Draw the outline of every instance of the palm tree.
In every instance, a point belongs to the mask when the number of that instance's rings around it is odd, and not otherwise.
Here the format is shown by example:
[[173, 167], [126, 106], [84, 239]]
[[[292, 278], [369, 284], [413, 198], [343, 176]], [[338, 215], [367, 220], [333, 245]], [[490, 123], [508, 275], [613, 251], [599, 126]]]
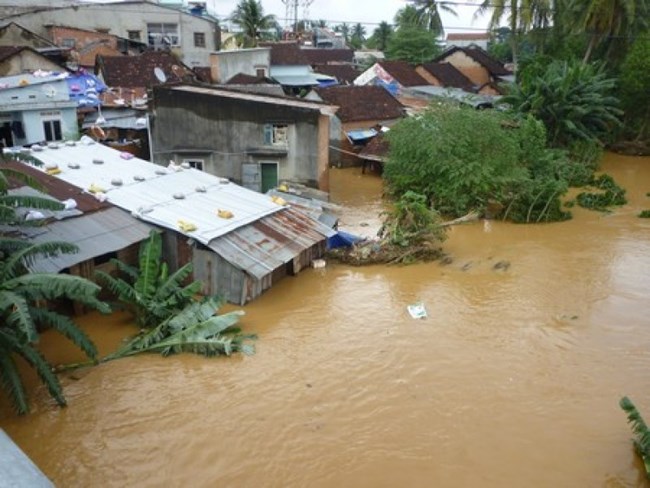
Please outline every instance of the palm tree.
[[419, 27], [420, 25], [419, 15], [417, 9], [412, 5], [408, 5], [400, 9], [399, 9], [395, 16], [394, 21], [398, 29], [404, 27]]
[[436, 0], [408, 0], [412, 3], [416, 10], [417, 20], [417, 24], [436, 34], [441, 34], [443, 31], [443, 27], [439, 9], [456, 16], [457, 14], [453, 7], [450, 6], [444, 2], [439, 2]]
[[356, 49], [361, 48], [363, 44], [366, 39], [365, 34], [366, 36], [366, 29], [361, 23], [357, 23], [353, 28], [351, 37], [350, 42]]
[[334, 31], [338, 33], [341, 33], [346, 44], [347, 43], [349, 42], [350, 34], [350, 27], [347, 23], [343, 23], [338, 25], [334, 27]]
[[384, 52], [387, 48], [389, 39], [390, 39], [394, 32], [394, 31], [391, 25], [384, 21], [382, 21], [377, 28], [373, 31], [372, 39], [375, 44], [377, 49]]
[[264, 32], [275, 28], [277, 23], [274, 15], [264, 15], [264, 10], [259, 0], [240, 0], [230, 17], [231, 22], [242, 30], [237, 34], [238, 40], [244, 47], [253, 47], [257, 46], [259, 40], [264, 37]]

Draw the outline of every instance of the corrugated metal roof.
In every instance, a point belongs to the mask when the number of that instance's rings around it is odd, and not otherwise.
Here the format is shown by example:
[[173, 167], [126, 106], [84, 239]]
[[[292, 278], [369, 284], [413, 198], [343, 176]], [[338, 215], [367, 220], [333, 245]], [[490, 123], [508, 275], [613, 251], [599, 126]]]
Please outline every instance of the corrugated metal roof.
[[[139, 218], [163, 227], [179, 231], [179, 219], [196, 225], [197, 231], [182, 232], [204, 244], [226, 233], [283, 209], [283, 207], [271, 201], [270, 197], [244, 188], [210, 174], [194, 169], [184, 169], [177, 172], [137, 158], [123, 159], [119, 151], [97, 143], [89, 144], [90, 139], [85, 137], [74, 146], [62, 145], [57, 149], [46, 148], [30, 154], [45, 163], [56, 163], [62, 171], [56, 177], [87, 191], [93, 185], [105, 190], [108, 202], [131, 212]], [[217, 211], [221, 209], [231, 211], [233, 215], [231, 219], [218, 218]], [[68, 163], [79, 164], [79, 169], [70, 169]], [[121, 185], [111, 184], [117, 177], [122, 181]], [[103, 164], [93, 164], [94, 159], [102, 160]], [[136, 181], [134, 177], [143, 177], [145, 181]], [[183, 195], [181, 200], [174, 196]]]
[[298, 210], [288, 207], [284, 211], [266, 217], [256, 222], [238, 229], [214, 240], [209, 243], [208, 247], [220, 255], [233, 265], [259, 279], [267, 275], [277, 268], [288, 262], [305, 250], [335, 234], [335, 231]]
[[79, 247], [79, 252], [75, 254], [64, 254], [54, 257], [37, 259], [30, 268], [32, 272], [49, 272], [56, 273], [64, 269], [84, 261], [112, 252], [118, 251], [147, 238], [153, 226], [139, 221], [121, 209], [115, 208], [110, 208], [92, 214], [60, 221], [52, 222], [41, 228], [48, 231], [32, 237], [31, 242], [38, 243], [52, 241], [64, 241], [72, 243]]

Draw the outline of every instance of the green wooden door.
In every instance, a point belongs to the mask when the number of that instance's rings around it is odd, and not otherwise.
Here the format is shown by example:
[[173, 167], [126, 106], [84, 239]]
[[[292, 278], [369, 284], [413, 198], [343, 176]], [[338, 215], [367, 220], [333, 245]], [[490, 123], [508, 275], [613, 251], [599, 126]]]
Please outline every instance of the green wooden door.
[[261, 192], [265, 193], [269, 190], [274, 188], [278, 186], [278, 164], [274, 162], [260, 162], [261, 176]]

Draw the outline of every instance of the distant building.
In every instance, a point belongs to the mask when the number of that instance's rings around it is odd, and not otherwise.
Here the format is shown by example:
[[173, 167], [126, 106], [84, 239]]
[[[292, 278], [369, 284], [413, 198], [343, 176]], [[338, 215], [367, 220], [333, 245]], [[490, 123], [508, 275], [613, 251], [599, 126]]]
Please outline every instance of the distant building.
[[492, 57], [485, 51], [477, 46], [473, 45], [469, 47], [452, 47], [448, 49], [435, 59], [434, 62], [439, 63], [450, 63], [472, 81], [474, 85], [480, 88], [490, 84], [499, 82], [501, 78], [509, 76], [513, 74], [499, 61]]
[[354, 84], [359, 86], [370, 85], [382, 86], [394, 95], [399, 95], [404, 88], [415, 86], [423, 86], [429, 84], [410, 64], [404, 61], [382, 61], [376, 63], [360, 75], [354, 80]]
[[0, 76], [10, 76], [38, 70], [53, 71], [64, 71], [63, 67], [55, 63], [32, 48], [24, 46], [0, 46]]
[[[151, 48], [159, 50], [172, 50], [187, 66], [209, 66], [209, 53], [219, 50], [220, 44], [220, 31], [217, 19], [207, 14], [204, 8], [190, 9], [180, 6], [165, 5], [151, 0], [132, 0], [124, 2], [108, 2], [104, 3], [92, 2], [77, 3], [38, 9], [0, 19], [0, 24], [15, 22], [42, 37], [47, 37], [49, 26], [71, 26], [113, 35], [122, 38], [145, 43]], [[62, 5], [54, 0], [53, 5]]]
[[468, 47], [473, 44], [487, 51], [490, 36], [489, 32], [465, 32], [463, 33], [449, 33], [446, 39], [447, 47]]
[[475, 87], [471, 80], [465, 76], [462, 72], [449, 63], [426, 63], [416, 67], [416, 72], [426, 80], [430, 85], [445, 87], [458, 88], [468, 92], [473, 92]]
[[227, 82], [237, 75], [244, 75], [253, 76], [257, 78], [264, 78], [270, 76], [271, 66], [271, 47], [260, 47], [258, 48], [244, 49], [215, 52], [210, 54], [210, 70], [211, 82], [218, 84]]

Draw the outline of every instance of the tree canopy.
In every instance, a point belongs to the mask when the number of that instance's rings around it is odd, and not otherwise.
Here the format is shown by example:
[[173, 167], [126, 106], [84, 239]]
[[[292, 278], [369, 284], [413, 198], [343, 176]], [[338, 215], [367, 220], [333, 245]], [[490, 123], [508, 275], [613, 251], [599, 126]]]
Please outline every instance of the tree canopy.
[[405, 26], [399, 28], [391, 37], [387, 44], [386, 54], [387, 58], [393, 60], [403, 60], [415, 64], [429, 62], [440, 53], [440, 49], [437, 44], [435, 34], [431, 32], [421, 28], [410, 26]]
[[243, 47], [255, 47], [262, 38], [269, 37], [268, 31], [275, 29], [278, 26], [274, 15], [265, 15], [261, 2], [258, 0], [240, 0], [230, 17], [231, 22], [240, 28], [241, 32], [237, 33], [237, 38]]

